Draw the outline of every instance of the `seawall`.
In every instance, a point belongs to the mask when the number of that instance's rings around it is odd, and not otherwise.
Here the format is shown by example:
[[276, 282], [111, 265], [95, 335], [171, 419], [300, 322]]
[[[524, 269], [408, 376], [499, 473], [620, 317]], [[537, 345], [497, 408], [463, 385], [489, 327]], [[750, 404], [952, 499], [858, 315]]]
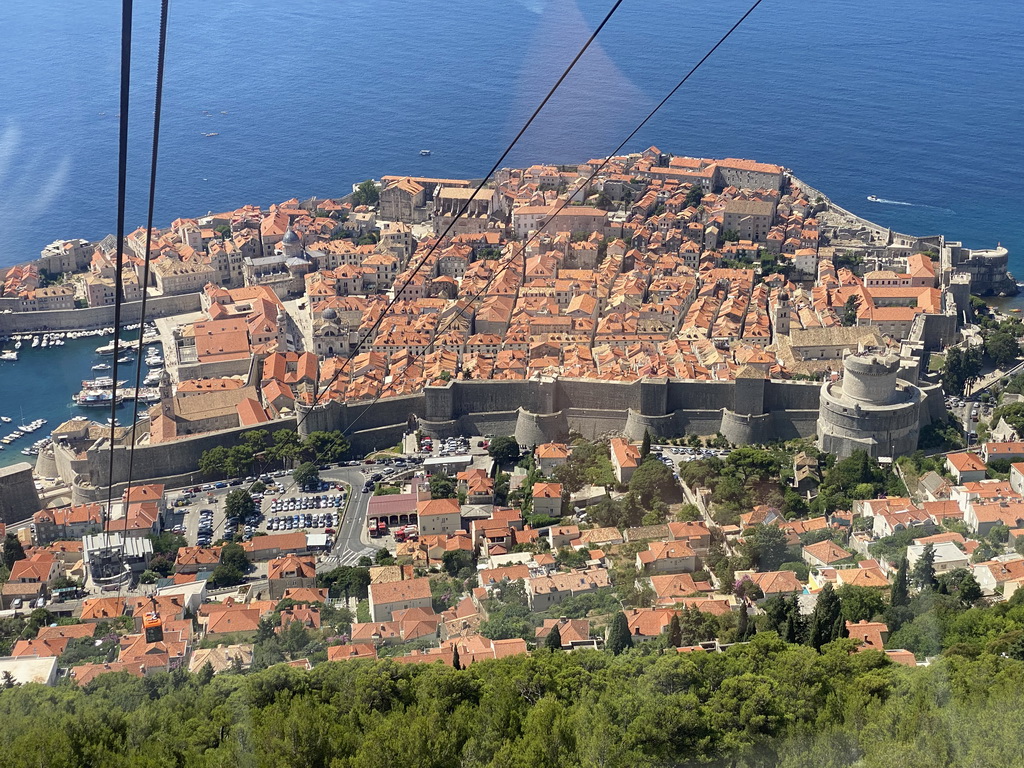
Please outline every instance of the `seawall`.
[[[0, 335], [47, 331], [88, 330], [112, 326], [114, 311], [113, 306], [82, 309], [0, 313]], [[146, 317], [150, 319], [200, 311], [200, 293], [191, 293], [175, 296], [162, 296], [152, 297], [147, 300]], [[141, 301], [122, 303], [122, 324], [129, 324], [141, 322]]]

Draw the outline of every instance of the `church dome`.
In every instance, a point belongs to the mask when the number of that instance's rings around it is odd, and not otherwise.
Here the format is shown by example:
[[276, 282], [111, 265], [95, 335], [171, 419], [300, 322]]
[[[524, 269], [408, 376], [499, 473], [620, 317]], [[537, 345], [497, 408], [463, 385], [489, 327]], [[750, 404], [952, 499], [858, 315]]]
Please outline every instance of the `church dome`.
[[323, 320], [336, 320], [338, 315], [336, 309], [329, 307], [322, 312], [321, 316]]
[[282, 240], [282, 244], [299, 244], [299, 239], [297, 235], [291, 227], [289, 226], [283, 236]]

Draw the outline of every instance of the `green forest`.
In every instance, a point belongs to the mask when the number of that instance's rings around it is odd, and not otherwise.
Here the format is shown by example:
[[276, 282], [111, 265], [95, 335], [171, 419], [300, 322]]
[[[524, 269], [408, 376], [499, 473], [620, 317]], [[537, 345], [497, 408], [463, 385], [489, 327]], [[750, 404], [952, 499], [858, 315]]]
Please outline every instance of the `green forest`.
[[1018, 697], [1024, 682], [1024, 662], [974, 646], [972, 652], [946, 654], [927, 668], [901, 668], [876, 651], [853, 652], [853, 642], [845, 638], [815, 649], [785, 643], [770, 631], [724, 652], [666, 653], [644, 645], [622, 653], [537, 651], [532, 655], [482, 662], [460, 671], [438, 664], [401, 665], [389, 660], [328, 663], [307, 671], [280, 665], [249, 675], [175, 672], [134, 679], [122, 673], [100, 676], [83, 691], [70, 685], [17, 687], [0, 693], [0, 718], [5, 736], [0, 766], [100, 766], [250, 766], [320, 768], [468, 767], [673, 766], [865, 767], [1024, 766], [1024, 714]]

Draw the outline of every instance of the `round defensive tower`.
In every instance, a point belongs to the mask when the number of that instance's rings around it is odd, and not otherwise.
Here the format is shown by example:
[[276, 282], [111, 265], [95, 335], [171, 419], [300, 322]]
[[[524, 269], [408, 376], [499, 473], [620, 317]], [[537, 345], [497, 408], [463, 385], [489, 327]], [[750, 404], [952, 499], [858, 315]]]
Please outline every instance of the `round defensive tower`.
[[562, 442], [567, 439], [569, 432], [568, 421], [563, 411], [547, 414], [534, 413], [520, 407], [517, 412], [517, 418], [514, 435], [519, 445], [531, 447], [551, 442]]
[[848, 355], [844, 361], [844, 374], [841, 387], [843, 398], [850, 401], [876, 405], [883, 405], [893, 403], [897, 396], [897, 378], [900, 360], [898, 355], [866, 352]]
[[821, 388], [817, 429], [818, 441], [822, 450], [844, 457], [858, 450], [864, 450], [871, 456], [897, 456], [916, 451], [921, 421], [921, 411], [924, 395], [920, 388], [898, 378], [900, 360], [896, 354], [873, 350], [848, 354], [844, 360], [844, 373], [841, 381], [825, 383]]

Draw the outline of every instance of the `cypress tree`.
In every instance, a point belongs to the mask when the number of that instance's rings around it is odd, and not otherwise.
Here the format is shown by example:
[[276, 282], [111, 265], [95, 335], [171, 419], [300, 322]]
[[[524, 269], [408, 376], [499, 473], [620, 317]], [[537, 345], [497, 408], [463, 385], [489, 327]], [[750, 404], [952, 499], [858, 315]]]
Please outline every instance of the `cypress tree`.
[[784, 637], [787, 618], [787, 609], [785, 600], [779, 596], [775, 596], [764, 602], [764, 608], [767, 620], [767, 629], [770, 631], [775, 631], [780, 637]]
[[742, 642], [746, 640], [750, 631], [748, 611], [746, 602], [744, 601], [741, 605], [740, 615], [739, 613], [736, 640], [738, 642]]
[[795, 596], [786, 601], [786, 618], [783, 639], [789, 643], [801, 643], [803, 640], [803, 621], [799, 614], [799, 607]]
[[933, 545], [929, 543], [925, 546], [920, 558], [914, 569], [914, 580], [920, 590], [934, 590], [938, 584], [934, 565], [935, 555]]
[[817, 602], [811, 620], [809, 639], [809, 644], [817, 650], [838, 637], [841, 631], [839, 627], [841, 623], [841, 606], [840, 601], [831, 584], [826, 584], [818, 596]]
[[453, 645], [453, 650], [452, 665], [455, 670], [461, 670], [462, 668], [459, 657], [459, 653], [457, 644]]
[[552, 627], [552, 628], [545, 641], [545, 647], [550, 650], [555, 651], [561, 650], [562, 646], [561, 634], [558, 624]]
[[682, 636], [681, 627], [678, 615], [673, 615], [668, 630], [668, 643], [670, 646], [678, 648], [682, 645]]
[[14, 563], [20, 560], [27, 559], [22, 545], [17, 536], [12, 533], [7, 533], [4, 539], [2, 549], [2, 557], [3, 563], [8, 570], [12, 569]]
[[633, 642], [630, 634], [627, 620], [625, 614], [621, 611], [615, 614], [608, 636], [607, 648], [617, 655], [629, 648], [633, 648]]
[[903, 606], [909, 603], [908, 581], [907, 568], [907, 561], [905, 557], [900, 562], [898, 569], [891, 588], [890, 599], [891, 606]]
[[650, 453], [651, 447], [651, 437], [648, 429], [645, 430], [640, 449], [640, 456], [642, 462]]

